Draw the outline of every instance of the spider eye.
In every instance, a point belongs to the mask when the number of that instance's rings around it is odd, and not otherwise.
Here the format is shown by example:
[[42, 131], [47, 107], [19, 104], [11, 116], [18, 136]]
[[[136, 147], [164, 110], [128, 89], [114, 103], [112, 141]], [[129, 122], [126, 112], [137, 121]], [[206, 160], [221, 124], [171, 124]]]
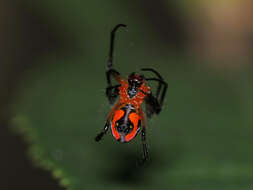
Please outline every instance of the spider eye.
[[130, 129], [134, 128], [132, 127], [134, 126], [130, 125]]
[[119, 125], [119, 123], [117, 121], [116, 124], [117, 128]]

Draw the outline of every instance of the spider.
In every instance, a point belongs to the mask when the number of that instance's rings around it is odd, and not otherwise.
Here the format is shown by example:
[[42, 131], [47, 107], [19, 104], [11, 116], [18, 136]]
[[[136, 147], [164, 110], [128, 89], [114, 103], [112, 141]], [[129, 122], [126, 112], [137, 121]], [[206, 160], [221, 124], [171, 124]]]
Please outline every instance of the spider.
[[[95, 138], [96, 141], [100, 141], [110, 127], [113, 136], [116, 140], [122, 143], [128, 142], [135, 138], [141, 128], [141, 136], [143, 152], [143, 161], [145, 161], [149, 158], [146, 140], [146, 127], [145, 116], [143, 110], [141, 106], [144, 100], [146, 108], [145, 110], [147, 118], [151, 118], [153, 114], [159, 114], [162, 108], [163, 103], [167, 88], [167, 84], [158, 72], [151, 68], [144, 68], [140, 70], [145, 71], [149, 71], [153, 73], [157, 77], [149, 78], [145, 78], [144, 75], [134, 73], [134, 72], [129, 75], [127, 80], [123, 79], [120, 75], [120, 73], [113, 68], [113, 57], [114, 45], [115, 33], [118, 28], [127, 26], [124, 24], [117, 24], [111, 32], [110, 45], [109, 57], [107, 65], [108, 71], [107, 69], [106, 76], [107, 82], [106, 95], [108, 99], [110, 104], [114, 104], [118, 96], [120, 97], [118, 101], [111, 110], [108, 115], [107, 120], [103, 129]], [[153, 94], [150, 87], [148, 86], [147, 81], [154, 81], [158, 83], [156, 91], [154, 95]], [[117, 85], [112, 85], [112, 76], [118, 83]]]

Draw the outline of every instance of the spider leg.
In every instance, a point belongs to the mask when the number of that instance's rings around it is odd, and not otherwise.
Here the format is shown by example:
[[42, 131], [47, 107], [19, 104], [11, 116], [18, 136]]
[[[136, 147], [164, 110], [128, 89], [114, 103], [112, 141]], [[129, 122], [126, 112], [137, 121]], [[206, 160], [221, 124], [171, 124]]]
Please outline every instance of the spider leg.
[[[155, 81], [159, 82], [159, 86], [158, 87], [160, 86], [159, 90], [158, 88], [157, 91], [155, 98], [157, 98], [160, 105], [162, 106], [163, 104], [164, 99], [167, 89], [168, 86], [166, 82], [162, 80], [155, 78], [147, 78], [144, 80], [151, 81]], [[161, 97], [160, 95], [161, 89], [162, 85], [163, 87], [163, 91], [162, 89]], [[160, 98], [158, 97], [160, 96]]]
[[146, 136], [146, 129], [145, 116], [141, 108], [140, 107], [139, 111], [141, 118], [142, 123], [141, 138], [142, 142], [143, 154], [143, 158], [142, 163], [143, 163], [147, 160], [149, 159], [148, 148], [147, 149]]
[[[159, 79], [163, 81], [163, 79], [161, 75], [155, 70], [151, 68], [143, 68], [140, 70], [145, 71], [150, 71], [154, 73]], [[156, 97], [158, 97], [161, 89], [161, 83], [159, 83], [157, 89], [156, 93]]]
[[109, 69], [106, 73], [107, 84], [109, 88], [110, 87], [112, 86], [112, 82], [111, 77], [113, 77], [116, 81], [121, 82], [122, 78], [120, 77], [120, 73], [114, 69]]
[[118, 95], [119, 95], [118, 88], [121, 85], [112, 85], [112, 81], [111, 77], [113, 77], [117, 82], [122, 83], [123, 81], [124, 80], [120, 77], [120, 73], [111, 67], [113, 67], [113, 58], [114, 48], [115, 34], [118, 28], [121, 27], [125, 27], [127, 26], [123, 24], [119, 24], [114, 27], [114, 28], [111, 32], [110, 41], [110, 45], [109, 56], [107, 64], [108, 71], [107, 69], [106, 76], [107, 82], [106, 95], [108, 99], [110, 104], [113, 104], [115, 101]]
[[113, 104], [118, 96], [119, 95], [119, 91], [118, 87], [122, 86], [120, 84], [118, 85], [110, 86], [106, 88], [106, 95], [108, 99], [110, 104]]
[[152, 95], [152, 93], [151, 93], [147, 95], [145, 99], [146, 113], [147, 117], [150, 118], [151, 118], [154, 113], [159, 114], [161, 110], [161, 105], [159, 103], [157, 98]]
[[96, 140], [97, 142], [101, 140], [104, 135], [105, 135], [108, 130], [109, 126], [107, 122], [106, 123], [103, 130], [102, 129], [102, 133], [101, 131], [95, 138], [95, 142]]
[[142, 139], [143, 153], [143, 161], [144, 163], [147, 159], [148, 161], [149, 156], [147, 147], [146, 138], [146, 130], [147, 129], [143, 128], [141, 134]]
[[111, 32], [110, 42], [110, 46], [109, 57], [107, 67], [108, 65], [108, 69], [111, 69], [112, 68], [113, 60], [114, 47], [115, 33], [119, 27], [126, 27], [126, 25], [124, 24], [119, 24], [114, 27], [114, 28]]
[[158, 98], [161, 90], [162, 84], [168, 85], [166, 84], [168, 83], [165, 83], [161, 75], [155, 70], [151, 68], [144, 68], [140, 70], [145, 71], [150, 71], [154, 73], [158, 78], [157, 80], [157, 78], [153, 78], [147, 79], [145, 80], [155, 80], [159, 82], [158, 85], [156, 92], [156, 96], [154, 96]]
[[145, 99], [147, 116], [150, 118], [151, 118], [154, 113], [159, 114], [162, 108], [164, 99], [167, 89], [167, 84], [163, 79], [161, 75], [155, 70], [150, 68], [144, 68], [140, 70], [146, 71], [150, 71], [154, 73], [158, 78], [145, 78], [146, 81], [154, 81], [158, 82], [158, 86], [156, 91], [155, 96], [151, 93], [147, 95]]
[[102, 138], [107, 132], [109, 128], [111, 119], [113, 114], [115, 111], [116, 110], [122, 105], [121, 103], [117, 103], [112, 109], [109, 114], [107, 118], [107, 119], [106, 123], [102, 131], [99, 133], [98, 134], [95, 138], [95, 142], [96, 140], [97, 142], [101, 140]]
[[119, 72], [112, 68], [113, 66], [113, 61], [114, 45], [115, 37], [115, 33], [119, 27], [126, 27], [126, 25], [124, 24], [119, 24], [114, 27], [114, 28], [111, 32], [110, 41], [110, 45], [109, 56], [107, 64], [108, 71], [106, 73], [107, 80], [108, 86], [112, 86], [111, 81], [111, 75], [113, 75], [116, 80], [120, 80], [119, 76], [120, 76]]
[[119, 72], [115, 71], [117, 70], [111, 69], [106, 72], [107, 86], [106, 91], [106, 95], [108, 99], [110, 104], [113, 104], [118, 96], [119, 94], [118, 86], [119, 87], [122, 85], [120, 84], [116, 85], [112, 85], [112, 81], [111, 77], [113, 77], [117, 82], [122, 83], [123, 79], [120, 76]]

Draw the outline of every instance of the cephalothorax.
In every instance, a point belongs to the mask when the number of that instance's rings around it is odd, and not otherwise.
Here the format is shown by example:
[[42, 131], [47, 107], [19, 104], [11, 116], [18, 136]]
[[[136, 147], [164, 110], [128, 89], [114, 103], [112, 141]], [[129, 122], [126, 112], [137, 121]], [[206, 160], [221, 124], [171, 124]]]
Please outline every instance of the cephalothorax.
[[[149, 68], [144, 68], [140, 70], [145, 71], [149, 71], [155, 74], [156, 77], [149, 78], [145, 78], [144, 75], [133, 73], [129, 75], [127, 81], [121, 77], [119, 72], [112, 68], [113, 64], [113, 59], [114, 39], [116, 30], [120, 27], [127, 27], [123, 24], [117, 24], [111, 33], [110, 49], [106, 75], [108, 85], [106, 89], [106, 95], [110, 103], [113, 104], [119, 95], [119, 99], [110, 112], [109, 112], [106, 123], [102, 132], [101, 132], [96, 136], [95, 140], [99, 141], [108, 130], [110, 127], [113, 136], [117, 141], [122, 142], [128, 142], [135, 138], [139, 131], [141, 131], [141, 133], [143, 148], [144, 161], [148, 159], [148, 153], [146, 141], [146, 130], [145, 115], [143, 111], [141, 106], [144, 100], [146, 107], [146, 114], [150, 119], [153, 114], [159, 114], [162, 108], [164, 98], [166, 93], [167, 87], [167, 83], [163, 79], [159, 73], [153, 69]], [[147, 81], [154, 81], [158, 83], [156, 91], [154, 95], [153, 94], [150, 87], [147, 85]], [[115, 79], [118, 84], [116, 85], [112, 85], [111, 76]]]

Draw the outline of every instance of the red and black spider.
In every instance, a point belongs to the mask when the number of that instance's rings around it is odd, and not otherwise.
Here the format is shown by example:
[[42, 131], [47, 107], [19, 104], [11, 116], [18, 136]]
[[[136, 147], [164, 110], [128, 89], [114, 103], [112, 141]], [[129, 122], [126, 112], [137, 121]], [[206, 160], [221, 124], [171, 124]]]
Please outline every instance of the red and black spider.
[[[142, 75], [134, 73], [131, 73], [126, 80], [121, 77], [119, 72], [112, 68], [113, 58], [114, 41], [115, 35], [116, 30], [120, 27], [127, 27], [123, 24], [117, 24], [111, 33], [110, 45], [110, 49], [108, 63], [108, 71], [106, 72], [106, 76], [108, 85], [106, 89], [106, 95], [110, 103], [113, 104], [119, 95], [119, 100], [109, 113], [106, 123], [104, 127], [103, 131], [98, 134], [95, 139], [96, 141], [100, 141], [103, 136], [107, 132], [108, 128], [111, 128], [111, 132], [115, 139], [122, 143], [131, 141], [137, 134], [141, 130], [141, 136], [143, 147], [144, 161], [148, 159], [148, 153], [146, 141], [146, 129], [145, 116], [141, 106], [144, 100], [146, 107], [146, 114], [148, 118], [151, 118], [153, 114], [159, 114], [162, 108], [164, 98], [166, 93], [167, 87], [167, 83], [163, 79], [159, 73], [153, 69], [149, 68], [144, 68], [140, 70], [144, 71], [148, 71], [153, 72], [156, 76], [156, 78], [146, 78]], [[150, 88], [147, 84], [147, 81], [154, 81], [159, 82], [154, 96]], [[112, 85], [111, 78], [112, 77], [120, 84]]]

